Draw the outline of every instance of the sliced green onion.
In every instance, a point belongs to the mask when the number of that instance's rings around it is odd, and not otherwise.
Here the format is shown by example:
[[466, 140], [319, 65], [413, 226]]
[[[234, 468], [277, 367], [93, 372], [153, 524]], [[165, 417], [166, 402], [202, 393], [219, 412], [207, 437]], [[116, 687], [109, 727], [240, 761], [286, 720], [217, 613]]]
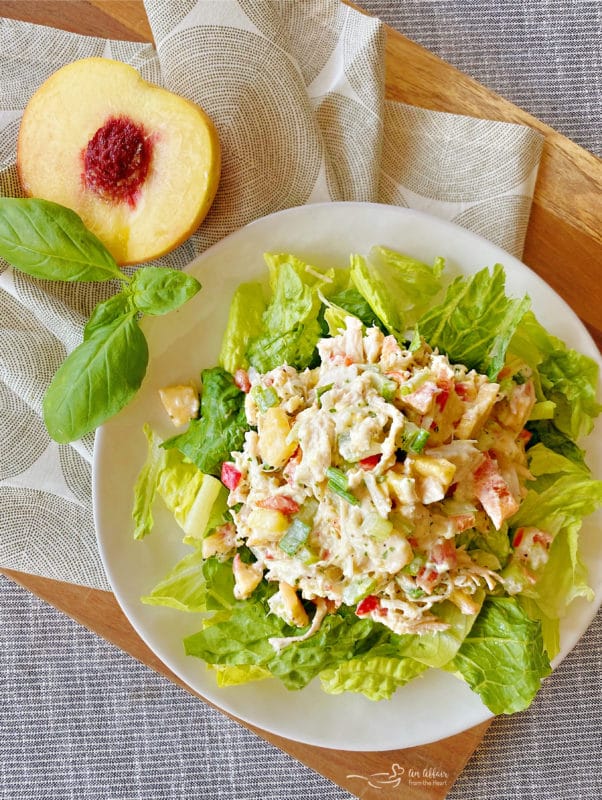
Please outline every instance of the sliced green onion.
[[417, 553], [414, 557], [412, 561], [401, 570], [402, 573], [407, 575], [416, 576], [420, 571], [424, 565], [426, 561], [425, 557]]
[[333, 492], [337, 494], [348, 502], [353, 505], [359, 505], [359, 500], [352, 494], [348, 491], [342, 488], [331, 480], [328, 480], [328, 488]]
[[406, 421], [402, 436], [402, 445], [404, 450], [416, 453], [421, 453], [427, 442], [430, 432], [422, 428], [420, 428], [410, 421]]
[[398, 388], [398, 384], [396, 381], [385, 376], [380, 373], [374, 373], [374, 378], [376, 382], [379, 394], [387, 401], [392, 401], [395, 397]]
[[398, 387], [397, 381], [385, 377], [380, 388], [380, 393], [383, 398], [387, 401], [392, 401], [395, 397]]
[[377, 584], [374, 580], [368, 577], [353, 580], [349, 585], [344, 588], [342, 596], [344, 605], [355, 605], [370, 594], [372, 594]]
[[275, 390], [271, 387], [265, 387], [258, 385], [252, 389], [251, 393], [254, 400], [261, 413], [265, 413], [268, 408], [275, 406], [278, 402], [278, 396]]
[[305, 544], [312, 527], [296, 517], [293, 521], [280, 541], [279, 548], [289, 555], [295, 555], [301, 546]]
[[322, 408], [321, 407], [321, 399], [322, 395], [328, 391], [333, 388], [334, 384], [332, 383], [326, 385], [318, 387], [316, 391], [316, 394], [318, 402], [318, 407]]
[[406, 589], [405, 592], [408, 597], [413, 600], [417, 600], [426, 595], [426, 593], [422, 588], [417, 587], [410, 589]]
[[335, 484], [343, 490], [348, 490], [348, 480], [347, 476], [343, 471], [338, 468], [334, 467], [329, 467], [325, 470], [325, 474], [329, 481]]
[[420, 453], [423, 451], [429, 437], [429, 432], [424, 429], [420, 429], [414, 436], [411, 442], [408, 446], [411, 451], [416, 453]]

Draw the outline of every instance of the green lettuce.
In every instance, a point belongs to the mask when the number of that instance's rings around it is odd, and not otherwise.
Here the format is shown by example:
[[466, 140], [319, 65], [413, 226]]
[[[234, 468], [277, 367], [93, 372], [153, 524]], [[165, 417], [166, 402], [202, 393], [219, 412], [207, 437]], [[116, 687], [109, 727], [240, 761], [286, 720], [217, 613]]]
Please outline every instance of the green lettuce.
[[231, 666], [225, 665], [214, 666], [216, 673], [216, 680], [217, 686], [221, 688], [226, 687], [240, 685], [246, 683], [271, 677], [271, 673], [263, 667], [258, 666], [240, 665]]
[[351, 280], [356, 289], [365, 299], [378, 319], [382, 322], [388, 332], [403, 340], [406, 331], [426, 308], [442, 287], [440, 277], [444, 267], [444, 259], [437, 258], [432, 267], [409, 256], [398, 253], [383, 247], [373, 247], [367, 260], [359, 255], [352, 255], [350, 271]]
[[596, 392], [598, 380], [598, 365], [594, 360], [566, 346], [560, 339], [547, 332], [530, 311], [524, 316], [510, 344], [511, 351], [522, 358], [536, 373], [538, 388], [542, 399], [547, 399], [555, 403], [554, 424], [557, 429], [575, 440], [591, 432], [595, 417], [602, 411], [602, 406], [596, 401]]
[[528, 422], [527, 428], [531, 435], [529, 444], [531, 448], [535, 445], [540, 443], [544, 445], [549, 449], [567, 458], [575, 464], [587, 469], [585, 461], [585, 452], [566, 434], [562, 432], [549, 420], [544, 421]]
[[[529, 450], [529, 468], [535, 478], [519, 510], [512, 518], [512, 527], [534, 526], [553, 535], [547, 562], [536, 571], [537, 582], [533, 585], [525, 581], [520, 596], [525, 602], [530, 614], [540, 619], [544, 627], [546, 651], [553, 657], [558, 651], [558, 619], [564, 616], [570, 603], [578, 597], [593, 599], [593, 593], [588, 584], [587, 573], [579, 552], [579, 533], [583, 519], [602, 505], [602, 481], [592, 479], [587, 467], [547, 448], [541, 442]], [[511, 561], [504, 574], [515, 568]]]
[[330, 694], [339, 694], [343, 692], [351, 692], [364, 694], [368, 699], [376, 701], [390, 698], [397, 689], [416, 677], [426, 670], [428, 666], [410, 658], [401, 658], [395, 655], [378, 655], [371, 651], [367, 654], [347, 661], [343, 661], [336, 666], [322, 671], [319, 676], [323, 690]]
[[236, 291], [230, 306], [229, 317], [220, 352], [218, 364], [233, 375], [240, 368], [247, 368], [249, 364], [247, 353], [250, 341], [260, 335], [263, 329], [263, 315], [266, 305], [262, 285], [258, 282], [242, 283]]
[[322, 333], [319, 317], [321, 309], [320, 289], [331, 277], [322, 275], [304, 262], [289, 254], [266, 254], [265, 258], [270, 271], [270, 285], [272, 296], [262, 316], [262, 328], [260, 333], [249, 341], [247, 356], [250, 364], [260, 372], [267, 372], [284, 363], [300, 369], [308, 367], [313, 359], [317, 343]]
[[540, 623], [529, 618], [517, 600], [509, 597], [493, 597], [488, 599], [458, 652], [445, 669], [454, 673], [466, 681], [473, 691], [477, 692], [489, 709], [495, 714], [510, 714], [527, 708], [540, 688], [541, 680], [552, 672], [544, 650]]
[[162, 448], [169, 449], [177, 448], [205, 474], [220, 476], [222, 463], [230, 458], [232, 452], [240, 450], [243, 446], [245, 434], [248, 428], [244, 407], [244, 394], [235, 383], [232, 375], [221, 367], [202, 370], [202, 388], [200, 418], [191, 421], [187, 431], [164, 442]]
[[[359, 319], [366, 328], [373, 327], [378, 327], [386, 333], [387, 332], [383, 324], [374, 312], [365, 298], [355, 289], [351, 287], [329, 296], [327, 301], [330, 307], [336, 308], [342, 316], [350, 315]], [[331, 336], [337, 333], [330, 330]]]
[[206, 584], [203, 572], [203, 558], [199, 549], [195, 549], [178, 563], [163, 580], [158, 583], [149, 594], [141, 598], [142, 602], [148, 605], [166, 606], [179, 610], [197, 613], [207, 611], [206, 592]]
[[442, 302], [425, 313], [418, 321], [417, 330], [430, 346], [444, 352], [452, 362], [464, 364], [495, 379], [504, 364], [506, 351], [514, 333], [530, 304], [529, 298], [509, 299], [505, 293], [505, 277], [503, 267], [496, 263], [491, 274], [487, 267], [470, 277], [458, 277], [451, 283]]
[[132, 515], [135, 524], [134, 537], [139, 540], [149, 533], [153, 526], [153, 506], [156, 496], [160, 496], [187, 537], [193, 540], [201, 538], [210, 530], [222, 522], [226, 508], [227, 491], [221, 483], [210, 475], [205, 474], [178, 450], [166, 450], [161, 447], [161, 439], [146, 425], [144, 429], [148, 444], [147, 459], [138, 477], [134, 491], [134, 504]]
[[[449, 601], [445, 601], [439, 605], [432, 608], [433, 614], [450, 626], [442, 631], [410, 635], [399, 636], [398, 654], [414, 659], [428, 667], [439, 668], [444, 666], [455, 656], [472, 627], [478, 615], [479, 611], [473, 614], [463, 614], [458, 607]], [[473, 599], [480, 609], [485, 597], [484, 591], [480, 589], [475, 592]]]

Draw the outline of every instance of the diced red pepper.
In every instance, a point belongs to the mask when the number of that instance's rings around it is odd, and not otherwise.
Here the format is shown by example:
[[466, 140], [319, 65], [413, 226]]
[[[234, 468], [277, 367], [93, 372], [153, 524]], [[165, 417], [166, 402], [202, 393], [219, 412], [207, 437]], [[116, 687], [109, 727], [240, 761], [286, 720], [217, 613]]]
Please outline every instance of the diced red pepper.
[[433, 562], [440, 565], [445, 563], [450, 570], [456, 565], [457, 559], [455, 543], [452, 539], [444, 539], [443, 541], [435, 543], [432, 548], [430, 553], [430, 557]]
[[520, 527], [522, 528], [518, 528], [513, 538], [512, 545], [516, 548], [520, 545], [523, 539], [524, 535], [524, 528]]
[[448, 401], [450, 395], [451, 385], [448, 380], [444, 384], [439, 384], [439, 391], [435, 398], [435, 402], [440, 411], [443, 412]]
[[234, 491], [240, 482], [242, 474], [232, 462], [223, 462], [221, 470], [221, 481], [230, 491]]
[[249, 393], [251, 387], [251, 383], [247, 371], [241, 368], [235, 371], [234, 378], [234, 382], [238, 388], [245, 393]]
[[532, 437], [532, 433], [525, 428], [523, 428], [519, 434], [518, 438], [524, 445], [528, 444], [528, 443]]
[[290, 516], [298, 513], [300, 506], [294, 499], [284, 495], [274, 495], [274, 496], [263, 499], [257, 502], [257, 506], [261, 508], [269, 509], [278, 511], [288, 516]]
[[366, 616], [380, 607], [380, 602], [378, 596], [370, 595], [365, 598], [358, 603], [355, 614], [359, 617]]
[[469, 393], [469, 388], [467, 384], [461, 383], [456, 383], [454, 388], [456, 393], [461, 399], [465, 399]]
[[375, 454], [362, 459], [359, 462], [359, 466], [366, 471], [374, 469], [378, 464], [380, 462], [381, 456], [380, 454]]
[[302, 452], [300, 447], [297, 448], [281, 472], [289, 485], [293, 485], [296, 470], [302, 459]]

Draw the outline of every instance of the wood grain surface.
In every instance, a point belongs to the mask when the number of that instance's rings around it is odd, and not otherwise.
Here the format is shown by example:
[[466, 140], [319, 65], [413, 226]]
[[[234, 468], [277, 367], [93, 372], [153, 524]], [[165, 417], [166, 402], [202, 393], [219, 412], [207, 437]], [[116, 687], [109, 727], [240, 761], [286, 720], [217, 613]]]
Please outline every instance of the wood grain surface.
[[[598, 272], [602, 246], [602, 164], [601, 160], [395, 31], [388, 29], [386, 57], [386, 97], [426, 108], [530, 125], [545, 135], [545, 143], [523, 259], [569, 303], [589, 329], [598, 346], [602, 348], [602, 285]], [[364, 800], [442, 800], [486, 731], [488, 722], [458, 735], [426, 746], [382, 753], [349, 753], [302, 745], [252, 728], [256, 733]], [[48, 25], [83, 34], [118, 39], [152, 42], [152, 34], [141, 0], [0, 0], [0, 16]], [[112, 594], [6, 570], [4, 574], [148, 666], [189, 690], [146, 646], [131, 627]]]

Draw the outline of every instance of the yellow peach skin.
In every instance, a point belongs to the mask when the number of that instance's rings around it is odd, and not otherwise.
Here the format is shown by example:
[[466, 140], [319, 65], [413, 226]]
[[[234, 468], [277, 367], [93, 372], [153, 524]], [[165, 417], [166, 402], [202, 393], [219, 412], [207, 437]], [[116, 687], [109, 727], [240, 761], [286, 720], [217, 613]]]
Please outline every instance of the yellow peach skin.
[[[22, 119], [17, 146], [17, 168], [25, 195], [51, 200], [73, 209], [106, 246], [120, 265], [134, 264], [150, 260], [169, 252], [190, 236], [206, 216], [216, 193], [220, 175], [221, 159], [219, 139], [211, 119], [194, 103], [143, 80], [135, 69], [123, 63], [103, 58], [86, 58], [62, 67], [43, 83], [28, 103]], [[116, 142], [125, 130], [129, 133], [130, 142]], [[108, 130], [111, 147], [99, 145]], [[121, 171], [129, 174], [125, 181], [114, 177]]]

